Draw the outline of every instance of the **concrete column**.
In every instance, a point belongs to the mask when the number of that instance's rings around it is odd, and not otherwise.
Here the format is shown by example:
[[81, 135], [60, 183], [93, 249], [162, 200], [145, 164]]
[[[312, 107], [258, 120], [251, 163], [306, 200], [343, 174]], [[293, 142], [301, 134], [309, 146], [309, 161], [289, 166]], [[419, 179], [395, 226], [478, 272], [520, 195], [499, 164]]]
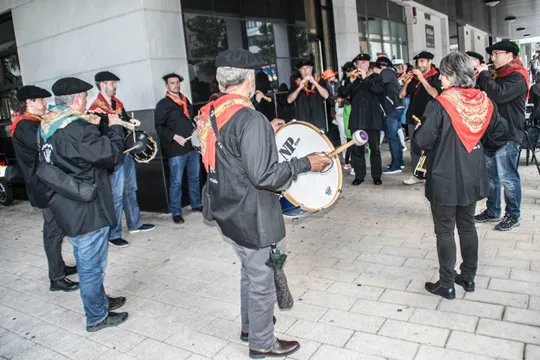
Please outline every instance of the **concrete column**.
[[345, 62], [350, 61], [360, 52], [360, 48], [358, 22], [356, 0], [342, 0], [333, 2], [333, 9], [336, 39], [336, 47], [338, 60], [339, 70], [341, 73], [341, 67]]
[[289, 84], [291, 73], [291, 66], [289, 58], [290, 56], [288, 36], [286, 23], [273, 23], [273, 29], [274, 39], [278, 77], [279, 84], [284, 83]]

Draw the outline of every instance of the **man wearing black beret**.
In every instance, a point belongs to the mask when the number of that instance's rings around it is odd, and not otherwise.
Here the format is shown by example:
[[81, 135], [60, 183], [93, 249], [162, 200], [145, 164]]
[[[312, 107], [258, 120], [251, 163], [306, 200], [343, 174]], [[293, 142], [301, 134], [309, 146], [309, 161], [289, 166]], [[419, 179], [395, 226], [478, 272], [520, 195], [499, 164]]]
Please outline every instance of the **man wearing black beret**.
[[[346, 80], [340, 91], [341, 96], [351, 98], [351, 111], [349, 119], [349, 128], [352, 133], [358, 130], [364, 130], [367, 132], [370, 151], [371, 173], [373, 181], [375, 185], [382, 185], [382, 162], [380, 150], [380, 132], [382, 125], [382, 113], [381, 104], [379, 99], [384, 90], [382, 76], [370, 70], [370, 62], [371, 58], [369, 54], [361, 53], [353, 59], [356, 69], [353, 75]], [[363, 183], [367, 173], [365, 155], [365, 146], [352, 146], [351, 159], [355, 174], [355, 178], [352, 183], [353, 186], [357, 186]]]
[[480, 54], [476, 52], [472, 51], [467, 51], [466, 54], [473, 60], [473, 64], [475, 69], [479, 66], [485, 62], [484, 59], [484, 57]]
[[[411, 72], [415, 75], [409, 79], [403, 86], [400, 91], [400, 97], [403, 98], [410, 95], [410, 103], [406, 113], [409, 135], [412, 140], [417, 124], [413, 117], [421, 118], [428, 103], [439, 95], [442, 91], [442, 84], [439, 78], [439, 72], [432, 63], [434, 55], [427, 51], [422, 51], [413, 58], [416, 62], [416, 68]], [[414, 141], [411, 141], [411, 149], [412, 167], [413, 173], [423, 152]], [[424, 181], [413, 175], [402, 183], [409, 185], [415, 185]]]
[[[487, 209], [474, 217], [477, 222], [499, 222], [494, 228], [498, 230], [507, 231], [520, 225], [521, 187], [520, 176], [517, 168], [525, 121], [525, 106], [529, 87], [528, 73], [518, 57], [519, 51], [518, 45], [509, 40], [503, 40], [490, 46], [485, 50], [491, 55], [495, 70], [495, 79], [493, 79], [486, 64], [478, 67], [479, 74], [477, 82], [481, 89], [487, 93], [491, 100], [495, 102], [502, 117], [508, 121], [509, 135], [509, 142], [496, 152], [485, 151], [487, 165], [490, 183], [490, 195], [487, 202]], [[504, 216], [501, 220], [501, 185], [504, 185], [504, 194], [506, 206]]]
[[[126, 222], [129, 233], [144, 232], [154, 230], [154, 225], [150, 224], [143, 224], [140, 219], [140, 211], [137, 200], [137, 183], [135, 165], [132, 155], [128, 153], [123, 155], [122, 160], [114, 169], [110, 177], [117, 222], [111, 229], [109, 236], [109, 244], [118, 247], [125, 247], [130, 244], [122, 238], [122, 215], [125, 211], [126, 217]], [[123, 104], [116, 96], [117, 83], [120, 79], [114, 74], [108, 71], [96, 73], [95, 78], [96, 87], [100, 90], [98, 96], [90, 106], [88, 110], [106, 115], [101, 117], [100, 126], [100, 130], [103, 135], [108, 134], [108, 114], [116, 114], [124, 121], [128, 122], [130, 121]], [[140, 121], [133, 119], [134, 125], [139, 127]]]
[[201, 212], [202, 208], [200, 193], [200, 154], [192, 145], [191, 141], [186, 139], [192, 136], [194, 130], [193, 111], [191, 103], [181, 92], [181, 84], [185, 78], [175, 73], [169, 73], [162, 77], [165, 83], [166, 96], [157, 103], [155, 111], [155, 127], [159, 137], [163, 154], [167, 158], [170, 171], [169, 204], [173, 222], [177, 224], [184, 224], [182, 204], [182, 182], [184, 171], [187, 172], [189, 195], [192, 211]]
[[65, 276], [75, 274], [78, 269], [74, 266], [66, 266], [61, 253], [64, 234], [55, 220], [49, 207], [50, 190], [41, 183], [35, 173], [39, 164], [38, 157], [37, 134], [42, 117], [46, 111], [47, 105], [45, 98], [52, 96], [47, 90], [31, 85], [20, 87], [17, 92], [18, 103], [16, 109], [17, 116], [13, 117], [10, 131], [18, 164], [23, 174], [29, 201], [32, 207], [42, 208], [44, 221], [43, 228], [43, 242], [48, 264], [48, 271], [51, 291], [73, 291], [79, 289], [79, 283], [70, 280]]
[[325, 80], [319, 77], [313, 75], [313, 69], [314, 63], [310, 60], [301, 60], [296, 67], [301, 76], [292, 83], [287, 100], [289, 104], [295, 103], [295, 119], [305, 121], [310, 123], [324, 132], [327, 132], [327, 123], [325, 109], [324, 105], [326, 100], [329, 96]]
[[[55, 179], [62, 184], [73, 183], [77, 186], [51, 187], [54, 192], [49, 204], [51, 211], [59, 226], [66, 235], [72, 244], [80, 282], [80, 293], [86, 317], [86, 328], [90, 333], [106, 327], [119, 325], [127, 319], [128, 313], [115, 313], [111, 311], [120, 308], [125, 302], [125, 297], [111, 298], [105, 294], [103, 284], [104, 272], [107, 262], [107, 246], [110, 227], [116, 223], [116, 219], [108, 173], [108, 169], [115, 166], [120, 161], [124, 147], [123, 131], [119, 117], [115, 114], [109, 115], [109, 128], [107, 136], [102, 136], [97, 126], [101, 117], [84, 115], [86, 106], [87, 92], [93, 86], [79, 79], [71, 77], [58, 80], [52, 87], [56, 103], [42, 119], [38, 142], [41, 161], [47, 163], [47, 167], [55, 170]], [[83, 194], [78, 189], [93, 189]]]
[[[220, 54], [216, 60], [217, 73], [216, 78], [223, 95], [202, 108], [197, 122], [197, 126], [201, 139], [203, 162], [208, 172], [208, 180], [203, 191], [205, 217], [216, 221], [224, 236], [232, 240], [235, 250], [241, 261], [241, 319], [242, 327], [240, 339], [249, 343], [249, 354], [251, 358], [285, 357], [297, 351], [300, 346], [297, 341], [284, 341], [275, 338], [273, 318], [276, 295], [273, 269], [266, 265], [270, 255], [272, 245], [280, 246], [285, 235], [285, 228], [280, 203], [276, 194], [287, 189], [300, 173], [311, 171], [322, 171], [331, 161], [323, 154], [313, 154], [299, 158], [293, 157], [288, 161], [278, 162], [278, 153], [273, 129], [268, 120], [262, 113], [256, 111], [250, 101], [255, 91], [255, 70], [261, 64], [254, 55], [245, 49], [231, 49]], [[214, 133], [213, 127], [217, 128], [218, 134]]]

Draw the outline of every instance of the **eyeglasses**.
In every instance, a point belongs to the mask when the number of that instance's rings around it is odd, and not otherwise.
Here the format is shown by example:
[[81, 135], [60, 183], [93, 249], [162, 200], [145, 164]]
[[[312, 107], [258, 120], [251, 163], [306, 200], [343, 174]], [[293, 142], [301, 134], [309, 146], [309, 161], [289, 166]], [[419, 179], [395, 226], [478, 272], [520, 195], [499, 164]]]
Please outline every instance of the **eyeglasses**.
[[491, 55], [492, 59], [493, 58], [497, 57], [502, 54], [506, 54], [509, 52], [503, 51], [495, 52], [494, 50]]

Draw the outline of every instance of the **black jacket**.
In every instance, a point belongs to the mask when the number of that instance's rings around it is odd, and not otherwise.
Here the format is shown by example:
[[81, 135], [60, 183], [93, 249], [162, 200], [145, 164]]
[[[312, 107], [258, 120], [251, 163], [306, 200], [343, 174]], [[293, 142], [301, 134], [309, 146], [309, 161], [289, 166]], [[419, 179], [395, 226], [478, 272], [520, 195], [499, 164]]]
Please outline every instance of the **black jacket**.
[[382, 78], [384, 89], [382, 96], [381, 101], [380, 101], [386, 115], [390, 114], [394, 110], [398, 108], [405, 108], [405, 101], [399, 97], [401, 85], [398, 79], [397, 73], [395, 70], [387, 68], [382, 70], [380, 74]]
[[531, 115], [530, 114], [530, 118], [535, 120], [536, 122], [540, 121], [540, 83], [536, 83], [530, 87], [530, 94], [529, 103], [533, 104], [534, 105], [534, 109]]
[[21, 120], [17, 125], [16, 129], [13, 136], [13, 144], [18, 165], [22, 172], [29, 201], [32, 207], [43, 208], [47, 208], [49, 199], [51, 194], [49, 188], [41, 182], [35, 174], [39, 165], [37, 138], [37, 132], [40, 126], [40, 122], [27, 120]]
[[361, 130], [380, 130], [382, 125], [383, 110], [380, 102], [380, 98], [383, 93], [384, 89], [382, 78], [383, 77], [375, 73], [363, 79], [358, 76], [353, 83], [349, 78], [345, 80], [345, 84], [340, 88], [339, 93], [342, 98], [350, 97], [351, 107], [351, 112], [349, 120], [349, 129], [352, 131]]
[[[308, 122], [320, 129], [327, 129], [327, 125], [325, 109], [325, 99], [320, 94], [313, 84], [309, 84], [310, 88], [313, 88], [315, 92], [308, 95], [304, 90], [300, 91], [294, 103], [295, 109], [295, 119]], [[298, 87], [295, 81], [290, 86], [289, 94], [293, 93]], [[326, 83], [322, 78], [318, 81], [320, 86], [326, 89]]]
[[155, 111], [155, 129], [158, 134], [162, 150], [165, 157], [170, 158], [186, 154], [194, 149], [189, 140], [183, 147], [173, 139], [174, 135], [178, 135], [187, 138], [191, 136], [195, 128], [192, 118], [193, 111], [191, 103], [186, 99], [188, 102], [188, 110], [190, 117], [186, 117], [182, 108], [171, 99], [166, 96], [157, 103]]
[[465, 148], [454, 129], [449, 115], [442, 105], [435, 99], [428, 103], [422, 118], [422, 125], [415, 132], [413, 139], [420, 148], [426, 151], [427, 161], [427, 168], [425, 192], [426, 198], [432, 203], [447, 206], [467, 206], [489, 196], [489, 185], [484, 153], [484, 149], [495, 151], [507, 142], [507, 122], [499, 114], [495, 105], [489, 126], [480, 143], [469, 154]]
[[[428, 103], [434, 99], [427, 91], [423, 85], [421, 84], [419, 80], [413, 78], [413, 79], [409, 84], [407, 88], [407, 93], [410, 97], [410, 103], [406, 114], [407, 124], [416, 124], [412, 117], [414, 115], [421, 118], [425, 110]], [[427, 80], [428, 83], [437, 90], [439, 94], [442, 92], [442, 84], [438, 74], [436, 75], [430, 76]]]
[[505, 77], [499, 77], [493, 80], [489, 71], [484, 71], [479, 74], [477, 82], [482, 90], [486, 92], [491, 100], [496, 103], [501, 116], [507, 120], [509, 133], [509, 141], [515, 141], [521, 144], [523, 137], [525, 118], [526, 98], [528, 90], [525, 79], [520, 73], [514, 72]]
[[261, 113], [249, 108], [244, 108], [235, 113], [220, 130], [220, 137], [225, 149], [223, 154], [216, 145], [216, 170], [209, 173], [207, 182], [212, 214], [224, 235], [228, 237], [241, 246], [252, 248], [266, 247], [285, 238], [285, 229], [283, 216], [277, 192], [285, 191], [300, 173], [307, 172], [312, 168], [306, 156], [300, 159], [293, 158], [289, 161], [278, 163], [278, 154], [274, 132], [269, 122]]
[[108, 136], [101, 136], [98, 127], [89, 123], [85, 120], [79, 119], [56, 131], [44, 145], [42, 139], [42, 150], [50, 150], [50, 162], [67, 174], [84, 181], [96, 184], [97, 188], [97, 195], [91, 202], [80, 202], [67, 198], [55, 193], [50, 201], [49, 206], [59, 226], [67, 236], [76, 236], [88, 233], [104, 227], [116, 224], [115, 208], [113, 204], [111, 186], [107, 169], [115, 166], [120, 161], [124, 147], [123, 130], [122, 126], [113, 126], [109, 128]]

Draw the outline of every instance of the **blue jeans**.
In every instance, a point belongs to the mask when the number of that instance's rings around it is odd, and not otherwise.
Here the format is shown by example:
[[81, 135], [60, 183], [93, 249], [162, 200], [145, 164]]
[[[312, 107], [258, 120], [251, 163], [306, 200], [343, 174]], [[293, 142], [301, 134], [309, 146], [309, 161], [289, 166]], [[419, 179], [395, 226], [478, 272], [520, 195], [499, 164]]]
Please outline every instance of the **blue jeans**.
[[200, 154], [196, 151], [193, 150], [186, 154], [170, 158], [168, 160], [170, 171], [170, 186], [169, 190], [170, 204], [170, 211], [172, 216], [181, 215], [182, 213], [182, 181], [184, 170], [185, 168], [187, 171], [187, 175], [189, 191], [189, 196], [192, 208], [202, 208], [200, 190]]
[[131, 155], [124, 155], [122, 160], [115, 168], [114, 172], [110, 177], [113, 199], [117, 221], [115, 225], [110, 228], [109, 240], [117, 239], [122, 237], [122, 213], [125, 212], [127, 226], [130, 231], [138, 229], [143, 225], [140, 219], [140, 211], [137, 200], [137, 186], [135, 164]]
[[485, 156], [489, 180], [490, 192], [487, 203], [487, 210], [490, 217], [501, 217], [501, 185], [504, 185], [504, 194], [506, 204], [505, 215], [520, 218], [521, 192], [520, 176], [517, 167], [520, 149], [520, 144], [514, 141], [510, 141], [499, 149], [495, 154], [486, 152]]
[[399, 170], [403, 161], [403, 150], [398, 134], [398, 130], [401, 126], [401, 118], [404, 111], [404, 107], [399, 109], [395, 109], [386, 116], [383, 121], [384, 130], [386, 135], [390, 150], [392, 159], [389, 170]]
[[108, 300], [103, 286], [103, 282], [107, 261], [107, 248], [109, 231], [110, 227], [105, 227], [95, 231], [73, 237], [68, 237], [73, 246], [74, 258], [75, 256], [80, 283], [80, 293], [86, 316], [86, 322], [87, 326], [93, 326], [105, 319], [108, 315]]

